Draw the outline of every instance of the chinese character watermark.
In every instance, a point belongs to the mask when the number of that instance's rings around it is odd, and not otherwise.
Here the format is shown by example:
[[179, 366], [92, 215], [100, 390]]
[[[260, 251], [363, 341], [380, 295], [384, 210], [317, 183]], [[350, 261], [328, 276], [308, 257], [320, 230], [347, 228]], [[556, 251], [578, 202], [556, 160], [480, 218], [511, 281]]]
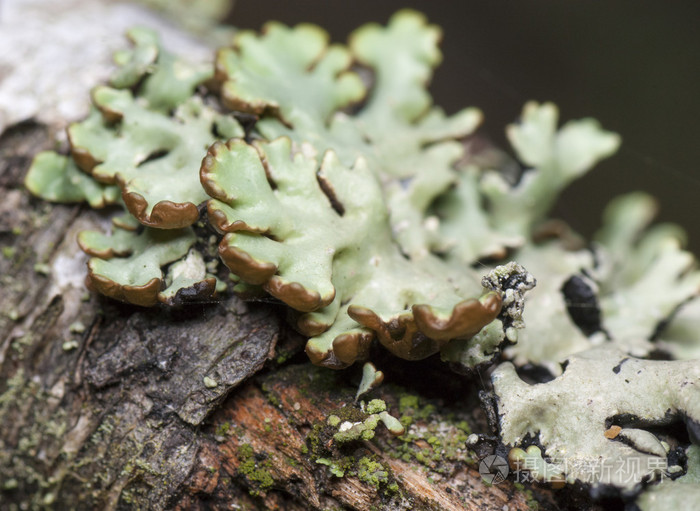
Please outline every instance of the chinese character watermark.
[[[531, 483], [537, 481], [564, 482], [568, 474], [585, 483], [592, 484], [600, 483], [609, 484], [628, 484], [637, 482], [646, 477], [662, 479], [668, 476], [668, 464], [667, 459], [653, 456], [631, 456], [623, 459], [607, 460], [592, 458], [565, 458], [559, 459], [551, 458], [546, 461], [535, 458], [526, 458], [513, 467], [512, 474], [516, 482], [525, 483]], [[501, 456], [490, 455], [481, 460], [478, 468], [484, 482], [490, 484], [498, 484], [504, 481], [511, 471], [507, 460]]]

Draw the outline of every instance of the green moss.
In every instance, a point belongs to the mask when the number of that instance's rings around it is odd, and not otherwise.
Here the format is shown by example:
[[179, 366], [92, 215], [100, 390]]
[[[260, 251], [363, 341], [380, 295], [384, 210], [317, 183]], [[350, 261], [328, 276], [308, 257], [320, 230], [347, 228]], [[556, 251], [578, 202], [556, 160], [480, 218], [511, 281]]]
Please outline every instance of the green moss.
[[273, 487], [274, 483], [274, 479], [270, 471], [272, 465], [269, 460], [259, 461], [255, 460], [253, 448], [250, 444], [241, 444], [238, 449], [238, 455], [241, 463], [238, 469], [238, 473], [245, 478], [252, 487], [248, 490], [251, 495], [256, 496], [263, 494]]
[[293, 352], [289, 351], [280, 350], [274, 360], [275, 364], [280, 365], [284, 364], [285, 362], [291, 358], [294, 354]]
[[409, 415], [402, 415], [399, 419], [404, 428], [408, 429], [414, 421], [413, 417]]
[[382, 464], [368, 457], [361, 457], [357, 464], [357, 477], [364, 483], [377, 487], [388, 482], [389, 473]]
[[280, 407], [281, 404], [279, 399], [266, 382], [262, 384], [262, 388], [263, 392], [267, 399], [269, 403], [276, 407]]
[[330, 459], [326, 458], [320, 458], [316, 460], [317, 464], [328, 466], [330, 471], [334, 476], [339, 478], [345, 476], [345, 471], [340, 464]]
[[[472, 432], [471, 428], [467, 422], [463, 420], [461, 420], [454, 425], [463, 432], [465, 433], [465, 436], [469, 436]], [[466, 437], [465, 439], [466, 442]]]
[[244, 459], [245, 459], [249, 458], [253, 456], [253, 449], [251, 445], [249, 444], [241, 444], [238, 449], [238, 454], [239, 458]]
[[229, 433], [231, 426], [231, 424], [227, 421], [218, 425], [215, 432], [215, 436], [220, 437], [224, 437]]
[[539, 507], [539, 503], [533, 498], [531, 492], [527, 492], [529, 493], [529, 497], [527, 501], [526, 501], [528, 508], [532, 510], [533, 511], [538, 511]]
[[386, 411], [386, 404], [383, 400], [379, 399], [372, 399], [367, 405], [365, 411], [369, 414], [377, 414], [383, 411]]
[[402, 414], [406, 413], [409, 409], [413, 410], [417, 410], [419, 407], [419, 401], [418, 396], [406, 394], [399, 397], [399, 412]]
[[[419, 396], [408, 394], [402, 394], [399, 399], [399, 411], [402, 416], [400, 419], [403, 425], [405, 420], [409, 425], [414, 420], [425, 420], [431, 417], [436, 411], [436, 407], [432, 404], [421, 405]], [[404, 417], [411, 417], [411, 419], [404, 419]]]
[[424, 466], [427, 471], [445, 475], [452, 471], [456, 462], [474, 465], [476, 459], [466, 446], [466, 441], [472, 429], [462, 413], [455, 412], [444, 414], [437, 414], [435, 405], [416, 395], [402, 393], [402, 389], [397, 388], [396, 392], [399, 396], [399, 409], [402, 413], [400, 421], [406, 429], [406, 433], [399, 437], [400, 442], [382, 445], [391, 457], [408, 462], [417, 462]]

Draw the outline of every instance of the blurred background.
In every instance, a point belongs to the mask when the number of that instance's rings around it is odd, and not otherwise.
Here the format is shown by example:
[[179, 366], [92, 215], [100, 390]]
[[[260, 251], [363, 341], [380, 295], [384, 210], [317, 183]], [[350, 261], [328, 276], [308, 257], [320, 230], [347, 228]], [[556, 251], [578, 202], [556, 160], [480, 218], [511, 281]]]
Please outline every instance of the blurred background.
[[259, 29], [264, 22], [272, 19], [291, 24], [307, 21], [326, 27], [334, 41], [343, 42], [354, 28], [370, 20], [385, 23], [392, 13], [405, 6], [425, 12], [431, 22], [443, 27], [443, 61], [430, 85], [436, 103], [451, 113], [465, 106], [478, 106], [486, 118], [481, 130], [500, 147], [507, 148], [503, 127], [517, 118], [526, 100], [553, 101], [559, 106], [562, 121], [584, 117], [596, 117], [605, 128], [622, 134], [623, 144], [617, 155], [603, 162], [564, 193], [553, 213], [587, 236], [599, 226], [602, 209], [612, 197], [631, 190], [645, 190], [659, 198], [659, 221], [672, 221], [687, 228], [690, 249], [700, 255], [700, 227], [696, 222], [700, 189], [700, 95], [697, 88], [700, 83], [700, 3], [693, 1], [661, 2], [632, 0], [601, 2], [528, 0], [518, 2], [502, 0], [474, 1], [380, 0], [237, 0], [227, 20], [238, 28]]

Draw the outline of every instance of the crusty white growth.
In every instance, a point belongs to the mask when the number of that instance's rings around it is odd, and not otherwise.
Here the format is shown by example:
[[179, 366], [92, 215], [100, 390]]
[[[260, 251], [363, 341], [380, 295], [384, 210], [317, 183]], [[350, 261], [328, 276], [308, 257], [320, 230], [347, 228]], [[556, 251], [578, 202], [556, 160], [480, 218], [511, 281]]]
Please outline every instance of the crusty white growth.
[[545, 366], [554, 376], [561, 373], [560, 363], [571, 354], [588, 349], [592, 343], [601, 340], [599, 335], [594, 339], [587, 338], [575, 324], [567, 311], [567, 304], [561, 290], [564, 284], [571, 276], [579, 273], [581, 269], [593, 267], [593, 256], [588, 250], [566, 251], [559, 242], [550, 242], [545, 244], [537, 245], [530, 244], [520, 250], [516, 259], [538, 278], [538, 286], [527, 295], [523, 318], [527, 327], [519, 332], [517, 344], [506, 348], [506, 355], [519, 366], [529, 363]]
[[482, 286], [490, 290], [501, 291], [503, 295], [502, 310], [502, 315], [510, 318], [513, 328], [521, 328], [525, 327], [522, 317], [524, 309], [525, 296], [526, 292], [533, 289], [536, 285], [536, 279], [523, 266], [515, 262], [510, 262], [506, 264], [498, 266], [488, 273], [482, 280]]

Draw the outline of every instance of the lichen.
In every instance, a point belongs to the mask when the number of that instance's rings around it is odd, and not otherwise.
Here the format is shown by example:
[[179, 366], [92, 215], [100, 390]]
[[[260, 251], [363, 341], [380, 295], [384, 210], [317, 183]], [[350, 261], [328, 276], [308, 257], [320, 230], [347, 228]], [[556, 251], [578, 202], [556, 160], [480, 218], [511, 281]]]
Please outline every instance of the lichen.
[[[333, 152], [327, 152], [321, 162], [293, 151], [290, 139], [281, 138], [272, 142], [250, 145], [240, 139], [213, 145], [202, 164], [202, 183], [213, 198], [208, 206], [210, 216], [218, 228], [227, 233], [220, 246], [220, 255], [228, 267], [248, 283], [258, 285], [303, 314], [297, 321], [297, 328], [311, 337], [306, 350], [313, 362], [334, 367], [342, 367], [364, 357], [374, 336], [393, 353], [407, 359], [422, 359], [447, 346], [452, 339], [469, 339], [499, 314], [502, 292], [484, 292], [473, 272], [449, 267], [439, 258], [427, 255], [421, 260], [407, 261], [392, 239], [387, 210], [382, 198], [382, 189], [365, 161], [359, 158], [352, 169], [343, 166]], [[303, 225], [314, 225], [313, 229], [304, 229]]]
[[[256, 134], [273, 141], [252, 144], [236, 139], [212, 146], [203, 164], [199, 181], [191, 170], [201, 148], [218, 138], [244, 135], [234, 115], [225, 116], [203, 102], [194, 89], [212, 74], [179, 61], [161, 48], [155, 33], [138, 29], [129, 33], [135, 48], [117, 55], [118, 71], [111, 80], [112, 87], [98, 86], [93, 91], [94, 110], [87, 119], [68, 128], [74, 164], [99, 182], [119, 185], [126, 209], [145, 227], [117, 225], [112, 239], [83, 234], [81, 246], [91, 254], [89, 281], [93, 288], [112, 297], [140, 305], [179, 304], [176, 293], [208, 299], [225, 287], [203, 272], [180, 283], [185, 233], [162, 235], [147, 228], [185, 229], [199, 218], [196, 207], [209, 194], [208, 210], [211, 223], [226, 235], [220, 247], [221, 257], [237, 276], [237, 291], [260, 286], [298, 311], [297, 327], [312, 338], [306, 348], [313, 362], [339, 368], [365, 357], [374, 336], [396, 355], [411, 359], [424, 358], [459, 340], [461, 345], [496, 317], [506, 288], [482, 295], [478, 273], [461, 261], [453, 266], [431, 251], [433, 230], [426, 216], [429, 205], [459, 179], [453, 167], [464, 151], [456, 139], [472, 132], [481, 116], [471, 108], [449, 118], [432, 105], [424, 85], [441, 56], [437, 47], [439, 30], [415, 12], [404, 11], [394, 16], [387, 27], [367, 26], [356, 31], [348, 48], [328, 46], [322, 29], [305, 25], [292, 29], [273, 24], [262, 38], [248, 32], [238, 34], [234, 48], [219, 51], [216, 78], [224, 104], [237, 111], [257, 114]], [[493, 360], [503, 339], [515, 337], [496, 326], [490, 329], [489, 341], [466, 346], [476, 357], [459, 357], [460, 349], [451, 355], [463, 364]], [[354, 60], [373, 69], [375, 81], [369, 88], [349, 66]], [[338, 111], [362, 99], [363, 107], [352, 117]], [[163, 278], [160, 267], [170, 264], [171, 275]], [[397, 58], [412, 64], [396, 67]], [[198, 259], [190, 250], [188, 260]], [[161, 290], [174, 282], [173, 290]]]
[[[562, 375], [548, 383], [530, 386], [519, 378], [512, 364], [506, 363], [495, 369], [492, 378], [498, 407], [500, 434], [504, 444], [514, 447], [522, 445], [530, 439], [537, 439], [544, 451], [533, 445], [526, 449], [511, 450], [511, 462], [520, 469], [529, 470], [538, 480], [579, 481], [595, 485], [607, 485], [630, 491], [642, 481], [659, 478], [667, 467], [667, 451], [657, 433], [651, 432], [650, 428], [666, 426], [675, 421], [684, 421], [693, 441], [700, 422], [700, 397], [697, 390], [700, 383], [700, 365], [694, 361], [655, 361], [636, 359], [613, 347], [599, 347], [570, 356]], [[621, 427], [614, 434], [607, 433], [612, 425]]]
[[[440, 59], [440, 30], [414, 11], [400, 11], [384, 26], [369, 24], [352, 33], [347, 44], [328, 44], [329, 36], [317, 26], [268, 24], [262, 34], [239, 31], [231, 46], [218, 50], [215, 66], [187, 64], [163, 49], [154, 32], [131, 30], [132, 48], [115, 55], [118, 70], [109, 83], [95, 87], [90, 117], [69, 127], [71, 157], [52, 152], [38, 154], [25, 180], [29, 191], [56, 202], [86, 201], [95, 209], [115, 204], [126, 211], [112, 220], [112, 234], [82, 232], [78, 243], [90, 256], [87, 283], [102, 294], [134, 304], [180, 306], [191, 300], [210, 300], [227, 291], [222, 275], [242, 297], [269, 294], [287, 304], [293, 326], [309, 338], [306, 351], [314, 363], [340, 369], [368, 357], [374, 340], [399, 357], [417, 361], [437, 353], [458, 372], [472, 372], [506, 358], [492, 373], [502, 443], [510, 447], [510, 463], [539, 480], [610, 486], [629, 495], [664, 471], [658, 468], [669, 448], [661, 430], [674, 418], [687, 421], [691, 443], [698, 442], [697, 358], [700, 353], [700, 277], [694, 257], [683, 249], [684, 232], [676, 226], [650, 226], [656, 207], [651, 197], [637, 192], [612, 201], [591, 244], [547, 216], [562, 190], [616, 150], [621, 139], [589, 118], [560, 125], [554, 104], [527, 102], [518, 121], [505, 129], [514, 156], [482, 157], [468, 140], [482, 118], [473, 107], [449, 116], [434, 104], [426, 88]], [[395, 432], [406, 428], [396, 456], [437, 470], [444, 456], [472, 460], [472, 453], [430, 427], [419, 435], [415, 426], [434, 411], [413, 396], [399, 398], [399, 419], [389, 416], [383, 402], [374, 400], [333, 413], [309, 435], [310, 456], [337, 477], [351, 475], [391, 493], [396, 483], [378, 459], [351, 459], [327, 449], [374, 439], [380, 421]], [[274, 487], [263, 461], [241, 445], [241, 472], [256, 493]], [[642, 507], [695, 479], [696, 450], [689, 448], [687, 474], [651, 489]], [[355, 400], [382, 380], [381, 372], [368, 364]], [[640, 465], [610, 474], [606, 463], [640, 461]], [[550, 373], [527, 385], [515, 371]], [[451, 436], [466, 442], [472, 432], [466, 423]], [[581, 468], [590, 460], [603, 464], [594, 475]], [[215, 388], [216, 379], [202, 374], [202, 386]], [[645, 360], [662, 355], [674, 361]]]
[[357, 402], [360, 397], [380, 385], [384, 378], [383, 372], [376, 369], [376, 367], [371, 362], [367, 362], [363, 365], [362, 378], [355, 397], [355, 402]]
[[686, 450], [687, 460], [687, 470], [684, 475], [673, 480], [666, 479], [658, 485], [651, 487], [637, 499], [636, 503], [642, 511], [664, 511], [670, 509], [683, 509], [700, 501], [700, 446], [692, 445]]

